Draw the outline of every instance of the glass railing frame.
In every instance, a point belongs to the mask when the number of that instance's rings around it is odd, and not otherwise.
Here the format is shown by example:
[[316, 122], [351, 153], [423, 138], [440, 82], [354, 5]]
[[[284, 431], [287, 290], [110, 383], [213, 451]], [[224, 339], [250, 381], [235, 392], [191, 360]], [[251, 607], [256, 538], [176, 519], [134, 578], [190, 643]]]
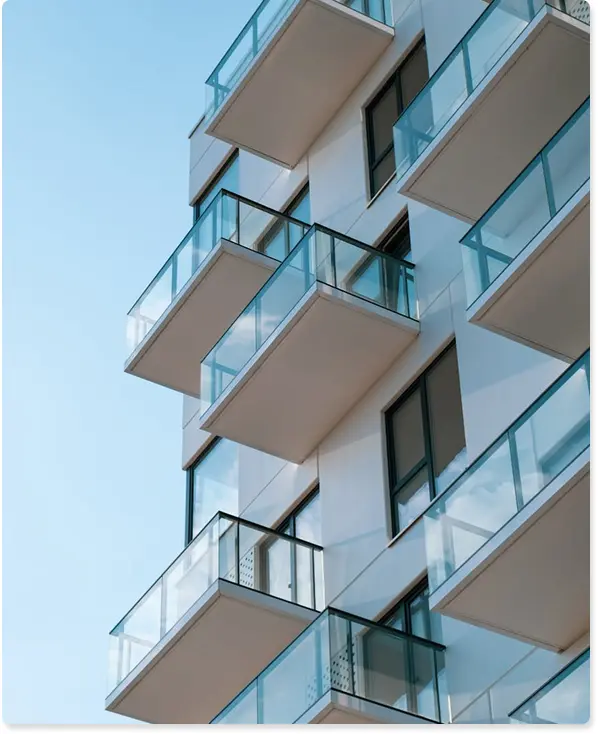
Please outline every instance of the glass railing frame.
[[[589, 177], [557, 209], [555, 204], [554, 187], [547, 158], [549, 154], [567, 134], [576, 123], [590, 107], [590, 95], [584, 101], [552, 137], [539, 153], [534, 156], [513, 181], [488, 208], [470, 228], [460, 240], [461, 246], [478, 252], [478, 259], [480, 279], [484, 283], [483, 288], [477, 297], [466, 305], [470, 309], [486, 292], [490, 287], [552, 221], [589, 181]], [[533, 171], [538, 163], [542, 168], [543, 176], [549, 213], [549, 218], [542, 226], [528, 241], [513, 258], [482, 244], [479, 231], [484, 225], [502, 206], [509, 199], [512, 192], [516, 190]], [[491, 257], [504, 263], [506, 267], [490, 281], [488, 266], [487, 257]], [[469, 238], [473, 239], [477, 238], [475, 245], [465, 241]]]
[[[512, 461], [513, 454], [512, 435], [540, 408], [548, 401], [569, 378], [583, 363], [588, 385], [588, 393], [590, 389], [590, 357], [591, 349], [588, 349], [573, 363], [530, 404], [492, 443], [488, 445], [450, 485], [430, 502], [422, 514], [425, 521], [425, 516], [447, 497], [449, 493], [455, 491], [479, 466], [506, 439], [509, 443], [509, 447]], [[589, 448], [585, 447], [546, 485], [539, 490], [535, 495], [525, 502], [516, 483], [514, 487], [517, 505], [517, 512], [509, 518], [471, 555], [458, 566], [436, 587], [430, 586], [430, 595], [434, 594], [439, 588], [453, 577], [455, 573], [478, 553], [499, 533], [527, 506], [535, 499], [564, 471]]]
[[555, 688], [573, 672], [591, 658], [591, 648], [587, 647], [586, 649], [574, 658], [539, 687], [508, 714], [508, 718], [513, 718], [519, 723], [528, 724], [537, 722], [527, 722], [517, 717], [516, 713], [538, 700], [542, 698]]
[[[271, 286], [285, 272], [284, 266], [315, 233], [321, 232], [329, 237], [359, 248], [374, 257], [380, 257], [382, 261], [387, 260], [404, 269], [405, 273], [412, 272], [415, 291], [415, 307], [419, 314], [415, 272], [416, 268], [415, 264], [366, 244], [318, 223], [313, 223], [291, 251], [225, 332], [202, 361], [200, 369], [204, 369], [204, 363], [215, 352], [238, 322]], [[210, 409], [234, 383], [239, 375], [274, 337], [287, 321], [290, 315], [302, 301], [306, 299], [319, 284], [346, 294], [364, 302], [419, 324], [419, 318], [399, 312], [356, 293], [349, 292], [337, 285], [338, 279], [333, 253], [331, 259], [331, 268], [334, 275], [334, 285], [322, 280], [315, 274], [312, 282], [308, 282], [308, 269], [303, 270], [306, 281], [304, 292], [285, 314], [275, 328], [253, 353], [238, 371], [228, 370], [233, 380], [213, 398], [213, 388], [209, 399], [205, 398], [208, 404], [204, 413]], [[226, 365], [218, 364], [221, 373], [227, 373]], [[405, 301], [409, 310], [409, 298], [405, 293]], [[212, 388], [216, 383], [211, 379]], [[405, 276], [405, 289], [407, 280]], [[334, 248], [330, 249], [334, 254]]]
[[[274, 25], [265, 42], [261, 45], [257, 30], [257, 19], [272, 0], [262, 0], [247, 22], [230, 45], [223, 56], [207, 78], [205, 84], [207, 90], [212, 89], [212, 102], [207, 104], [202, 121], [203, 124], [209, 124], [216, 113], [239, 86], [243, 78], [247, 76], [254, 63], [262, 53], [275, 34], [284, 24], [302, 0], [290, 0], [286, 9]], [[247, 62], [239, 64], [235, 72], [235, 81], [231, 87], [227, 87], [219, 83], [218, 76], [220, 69], [241, 44], [250, 31], [252, 34], [252, 52], [247, 54]], [[370, 0], [363, 0], [366, 10], [362, 11], [351, 7], [341, 0], [335, 0], [338, 4], [385, 26], [393, 29], [392, 4], [386, 0], [382, 0], [382, 6], [384, 14], [384, 20], [380, 21], [372, 17], [368, 12]], [[219, 92], [224, 92], [223, 97], [219, 96]], [[388, 20], [387, 14], [391, 16]]]
[[[259, 673], [214, 717], [210, 723], [218, 723], [215, 721], [236, 703], [255, 684], [259, 691], [259, 681], [269, 669], [280, 662], [292, 652], [293, 648], [311, 633], [313, 633], [312, 626], [317, 624], [326, 617], [335, 616], [362, 626], [382, 630], [390, 635], [409, 643], [422, 645], [431, 649], [436, 653], [446, 653], [446, 646], [438, 642], [399, 630], [376, 621], [366, 619], [332, 606], [327, 606], [296, 638]], [[347, 695], [398, 712], [403, 712], [420, 718], [433, 723], [440, 723], [435, 720], [418, 713], [408, 711], [366, 698], [355, 693], [340, 689], [330, 683], [319, 692], [319, 696], [314, 705], [329, 692], [335, 692], [343, 695]], [[441, 711], [438, 680], [437, 655], [433, 654], [435, 681], [435, 697], [438, 710]], [[305, 710], [298, 718], [304, 716], [309, 709]], [[350, 663], [354, 675], [354, 663]], [[322, 683], [321, 678], [317, 683]]]
[[[410, 156], [411, 160], [407, 168], [399, 175], [395, 164], [395, 174], [400, 181], [418, 161], [430, 145], [434, 142], [459, 114], [461, 110], [474, 93], [488, 77], [492, 75], [496, 67], [507, 55], [512, 47], [545, 7], [561, 13], [579, 22], [584, 23], [568, 12], [566, 8], [566, 0], [521, 0], [522, 6], [527, 3], [530, 14], [530, 18], [526, 26], [513, 40], [482, 77], [474, 85], [471, 73], [471, 65], [468, 59], [466, 45], [478, 29], [497, 8], [502, 0], [492, 0], [448, 54], [441, 64], [429, 78], [424, 86], [401, 112], [393, 124], [393, 130], [402, 118], [410, 112], [447, 68], [455, 59], [459, 53], [463, 53], [465, 81], [467, 94], [461, 103], [452, 113], [439, 130], [427, 140], [428, 144], [424, 150], [414, 157]], [[536, 3], [539, 7], [534, 10]]]
[[[315, 558], [315, 553], [323, 553], [323, 546], [284, 533], [222, 511], [217, 511], [212, 517], [194, 537], [161, 573], [142, 595], [127, 611], [108, 633], [109, 637], [115, 637], [118, 630], [127, 620], [157, 589], [162, 587], [168, 574], [182, 559], [196, 540], [200, 537], [205, 530], [218, 521], [224, 519], [236, 526], [238, 539], [240, 525], [260, 533], [266, 536], [284, 540], [293, 546], [298, 545], [311, 550], [311, 559]], [[160, 635], [158, 641], [148, 648], [148, 652], [127, 674], [123, 676], [109, 692], [110, 696], [131, 675], [162, 642], [168, 633], [173, 629], [184, 619], [199, 600], [211, 587], [207, 588], [170, 628], [165, 626], [163, 613], [160, 620]], [[247, 587], [237, 581], [231, 581], [223, 578], [218, 574], [214, 582], [223, 581], [242, 588], [247, 588], [251, 591], [280, 600], [297, 607], [321, 614], [315, 606], [315, 584], [314, 567], [312, 562], [311, 575], [313, 608], [295, 601], [285, 599], [258, 589]], [[237, 539], [237, 550], [235, 556], [235, 560], [237, 568], [237, 579], [239, 579], [239, 572], [238, 568], [240, 559]], [[297, 560], [291, 559], [291, 565]]]
[[[239, 213], [240, 205], [244, 205], [260, 211], [276, 219], [270, 226], [275, 226], [276, 221], [284, 221], [304, 229], [306, 233], [311, 225], [260, 203], [226, 189], [221, 189], [178, 244], [140, 295], [127, 313], [127, 318], [133, 318], [135, 310], [151, 292], [153, 288], [172, 265], [171, 286], [171, 300], [160, 316], [153, 324], [144, 336], [130, 352], [128, 360], [137, 352], [153, 330], [190, 282], [196, 276], [207, 256], [198, 262], [194, 261], [192, 265], [192, 273], [182, 286], [177, 290], [176, 286], [177, 282], [176, 259], [180, 251], [187, 245], [195, 230], [200, 228], [207, 220], [210, 215], [217, 216], [220, 203], [226, 198], [236, 201], [236, 214], [237, 232], [240, 218]], [[245, 245], [240, 242], [231, 242], [251, 251], [256, 252], [277, 263], [282, 262], [266, 253]], [[219, 244], [215, 241], [212, 250]], [[264, 238], [267, 233], [268, 227], [264, 231]], [[219, 239], [229, 241], [224, 236]]]

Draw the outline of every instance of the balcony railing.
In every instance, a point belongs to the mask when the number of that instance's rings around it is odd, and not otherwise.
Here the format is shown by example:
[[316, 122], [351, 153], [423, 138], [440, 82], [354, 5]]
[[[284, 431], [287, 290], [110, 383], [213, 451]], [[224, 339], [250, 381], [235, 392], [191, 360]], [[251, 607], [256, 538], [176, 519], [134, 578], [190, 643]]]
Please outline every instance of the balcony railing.
[[589, 394], [590, 354], [589, 350], [557, 380], [535, 403], [430, 506], [424, 515], [429, 586], [432, 593], [438, 588], [584, 451], [590, 445], [590, 403]]
[[590, 178], [590, 102], [589, 97], [540, 153], [462, 239], [465, 278], [469, 306], [473, 303], [561, 210]]
[[110, 633], [109, 687], [112, 691], [152, 650], [217, 580], [223, 580], [319, 611], [324, 605], [322, 547], [219, 512], [194, 539]]
[[547, 683], [510, 714], [510, 718], [525, 724], [558, 724], [575, 725], [588, 723], [590, 718], [590, 648], [574, 660]]
[[336, 610], [327, 609], [280, 655], [211, 722], [221, 724], [293, 724], [327, 693], [334, 691], [356, 696], [400, 711], [421, 716], [436, 722], [447, 721], [448, 698], [445, 686], [443, 646]]
[[430, 79], [426, 85], [403, 112], [394, 126], [394, 144], [397, 178], [401, 178], [423, 153], [514, 43], [547, 4], [589, 25], [589, 15], [586, 3], [579, 0], [493, 0]]
[[[281, 27], [301, 0], [263, 0], [255, 12], [206, 81], [206, 100], [205, 123], [209, 121], [227, 98], [245, 76], [253, 62]], [[391, 25], [390, 0], [335, 0], [339, 3], [387, 25]]]
[[[276, 236], [285, 242], [285, 248], [280, 248], [287, 254], [310, 227], [306, 224], [238, 195], [222, 190], [210, 204], [169, 258], [129, 312], [127, 327], [127, 340], [130, 354], [136, 349], [196, 272], [209, 254], [222, 238], [252, 250], [260, 250]], [[267, 251], [270, 256], [276, 251], [270, 246]]]
[[312, 287], [318, 281], [392, 311], [417, 320], [417, 304], [413, 265], [318, 225], [314, 225], [202, 362], [201, 371], [201, 395], [210, 405], [214, 403]]

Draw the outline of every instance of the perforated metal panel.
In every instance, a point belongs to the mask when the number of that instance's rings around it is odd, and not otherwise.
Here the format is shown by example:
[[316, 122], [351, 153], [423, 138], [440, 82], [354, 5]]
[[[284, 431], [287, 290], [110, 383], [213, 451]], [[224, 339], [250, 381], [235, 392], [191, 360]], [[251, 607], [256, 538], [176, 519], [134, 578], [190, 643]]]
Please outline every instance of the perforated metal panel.
[[567, 0], [566, 6], [567, 8], [567, 12], [573, 17], [585, 23], [590, 24], [590, 8], [589, 3], [585, 0]]
[[239, 569], [239, 577], [238, 584], [251, 588], [257, 588], [256, 570], [257, 564], [256, 556], [257, 550], [253, 548], [240, 558]]

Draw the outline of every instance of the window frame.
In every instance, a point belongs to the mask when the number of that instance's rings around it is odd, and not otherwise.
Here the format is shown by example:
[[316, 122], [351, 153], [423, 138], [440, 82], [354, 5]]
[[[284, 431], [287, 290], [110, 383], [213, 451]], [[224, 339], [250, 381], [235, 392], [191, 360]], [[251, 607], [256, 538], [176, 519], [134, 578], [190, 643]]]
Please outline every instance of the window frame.
[[214, 436], [209, 442], [201, 451], [195, 460], [189, 465], [185, 471], [186, 475], [185, 523], [185, 548], [194, 540], [196, 536], [193, 531], [194, 527], [195, 484], [194, 480], [195, 470], [224, 439], [219, 436]]
[[[396, 614], [401, 606], [404, 610], [408, 609], [413, 600], [427, 590], [429, 599], [429, 582], [427, 574], [419, 581], [405, 594], [394, 604], [388, 612], [384, 614], [379, 623], [388, 626], [390, 621]], [[412, 636], [419, 637], [413, 633], [411, 614], [404, 616], [405, 627], [404, 632]], [[432, 641], [439, 642], [438, 640], [430, 640]]]
[[[276, 533], [296, 539], [296, 516], [320, 494], [319, 481], [308, 493], [304, 499], [288, 513], [282, 521], [274, 529]], [[291, 599], [292, 603], [302, 606], [298, 600], [297, 555], [296, 544], [290, 543], [289, 551], [290, 555], [290, 566], [291, 574], [290, 579]], [[269, 578], [269, 549], [282, 540], [281, 538], [272, 537], [265, 540], [260, 548], [260, 572], [265, 580]], [[311, 580], [312, 602], [315, 608], [315, 597], [316, 593], [315, 574], [312, 561], [312, 576]]]
[[[279, 221], [275, 221], [262, 235], [256, 245], [256, 251], [268, 256], [267, 249], [274, 239], [283, 229], [285, 225]], [[292, 211], [303, 198], [310, 193], [309, 179], [291, 199], [287, 206], [283, 209], [282, 214], [289, 219], [299, 222], [302, 222], [295, 217]], [[294, 246], [290, 247], [290, 236], [287, 228], [284, 236], [285, 258], [289, 255]], [[306, 232], [312, 222], [305, 222], [306, 228]]]
[[209, 196], [229, 169], [239, 160], [239, 149], [235, 148], [205, 186], [201, 194], [192, 205], [193, 211], [193, 223], [197, 222], [201, 215], [200, 210], [201, 206]]
[[287, 534], [286, 530], [289, 530], [289, 537], [297, 538], [296, 531], [296, 521], [297, 517], [320, 493], [319, 481], [308, 493], [285, 517], [275, 528], [276, 532], [280, 533]]
[[[371, 201], [378, 194], [395, 175], [394, 171], [388, 179], [375, 190], [374, 177], [375, 170], [394, 149], [394, 139], [391, 135], [391, 141], [375, 160], [374, 150], [373, 119], [373, 111], [390, 88], [394, 87], [396, 98], [398, 115], [397, 121], [405, 108], [403, 104], [403, 91], [401, 81], [401, 73], [403, 69], [411, 59], [426, 43], [425, 35], [422, 35], [389, 76], [364, 108], [364, 114], [366, 133], [366, 139], [369, 197]], [[428, 66], [428, 80], [430, 75]]]
[[[390, 254], [404, 261], [407, 254], [412, 252], [410, 227], [408, 211], [405, 211], [390, 228], [380, 241], [376, 248], [381, 251]], [[409, 249], [407, 253], [404, 248], [398, 251], [389, 249], [394, 239], [406, 228], [409, 241]]]
[[[429, 496], [430, 505], [438, 495], [436, 488], [436, 476], [434, 466], [434, 453], [427, 381], [429, 376], [434, 369], [453, 348], [457, 359], [456, 341], [454, 338], [397, 398], [384, 413], [386, 440], [390, 507], [392, 536], [394, 537], [413, 524], [425, 511], [421, 513], [404, 527], [400, 527], [399, 520], [397, 515], [395, 499], [400, 492], [420, 471], [427, 469]], [[399, 480], [397, 476], [397, 464], [396, 460], [394, 435], [392, 422], [395, 414], [407, 400], [419, 391], [424, 449], [424, 456]]]

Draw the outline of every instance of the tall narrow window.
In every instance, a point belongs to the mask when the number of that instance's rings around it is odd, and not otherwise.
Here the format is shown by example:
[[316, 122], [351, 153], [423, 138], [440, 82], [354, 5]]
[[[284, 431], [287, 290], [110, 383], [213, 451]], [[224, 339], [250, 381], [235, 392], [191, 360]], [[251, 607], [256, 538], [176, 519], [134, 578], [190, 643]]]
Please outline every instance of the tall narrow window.
[[234, 515], [238, 515], [238, 490], [239, 486], [238, 445], [231, 440], [217, 438], [188, 471], [188, 511], [189, 517], [187, 535], [188, 543], [212, 518], [219, 511]]
[[[402, 644], [397, 651], [395, 664], [402, 660], [403, 666], [403, 679], [406, 683], [403, 690], [397, 691], [400, 695], [395, 705], [434, 719], [441, 713], [438, 709], [439, 699], [437, 692], [437, 677], [439, 673], [431, 650], [423, 643]], [[407, 594], [381, 622], [385, 625], [420, 638], [441, 642], [441, 622], [438, 614], [430, 612], [428, 598], [428, 584], [426, 579]]]
[[386, 420], [393, 529], [394, 534], [404, 528], [420, 515], [435, 496], [445, 490], [465, 469], [465, 441], [456, 348], [454, 342], [408, 390], [387, 413]]
[[[303, 605], [310, 606], [312, 602], [311, 598], [314, 587], [318, 588], [313, 575], [315, 570], [312, 565], [312, 552], [304, 546], [290, 543], [281, 538], [268, 543], [264, 550], [264, 571], [266, 575], [269, 593], [282, 598], [289, 598], [289, 592], [291, 600]], [[319, 545], [321, 541], [321, 524], [319, 492], [316, 488], [300, 506], [293, 511], [278, 528], [278, 532]]]
[[232, 155], [231, 155], [215, 178], [200, 198], [194, 205], [194, 222], [204, 213], [215, 198], [222, 189], [230, 191], [233, 193], [239, 193], [239, 154], [237, 149]]
[[401, 113], [427, 83], [429, 76], [425, 40], [422, 39], [399, 67], [386, 82], [366, 109], [366, 126], [370, 182], [370, 196], [374, 196], [392, 176], [395, 169], [393, 137], [393, 127]]

